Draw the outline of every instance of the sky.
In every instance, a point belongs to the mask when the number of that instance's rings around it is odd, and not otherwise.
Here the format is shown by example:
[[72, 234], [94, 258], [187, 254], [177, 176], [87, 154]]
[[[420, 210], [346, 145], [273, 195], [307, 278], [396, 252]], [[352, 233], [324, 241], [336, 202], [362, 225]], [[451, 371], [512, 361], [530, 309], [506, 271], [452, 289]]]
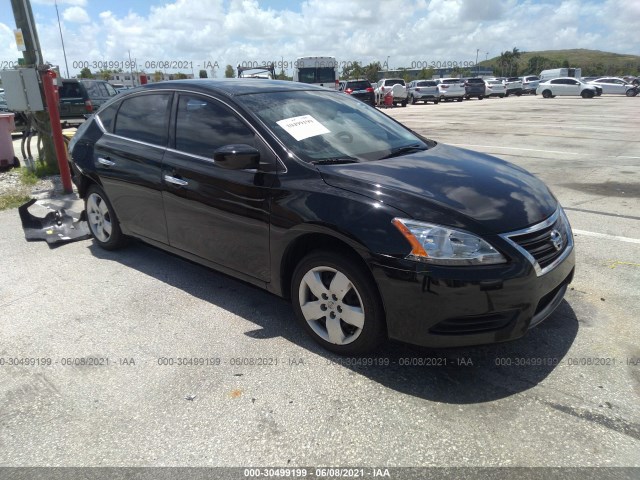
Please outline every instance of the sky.
[[[276, 0], [57, 0], [69, 74], [74, 77], [84, 65], [96, 72], [106, 61], [117, 67], [132, 58], [139, 70], [196, 73], [202, 68], [222, 78], [226, 65], [262, 64], [273, 61], [290, 73], [296, 57], [324, 55], [335, 56], [341, 67], [355, 61], [365, 64], [376, 61], [390, 68], [415, 67], [445, 62], [472, 64], [514, 48], [525, 51], [583, 48], [640, 55], [640, 0], [382, 0], [309, 0], [301, 2]], [[30, 0], [45, 61], [66, 69], [54, 0]], [[10, 0], [0, 0], [0, 69], [10, 67], [19, 56], [13, 32], [16, 27]]]

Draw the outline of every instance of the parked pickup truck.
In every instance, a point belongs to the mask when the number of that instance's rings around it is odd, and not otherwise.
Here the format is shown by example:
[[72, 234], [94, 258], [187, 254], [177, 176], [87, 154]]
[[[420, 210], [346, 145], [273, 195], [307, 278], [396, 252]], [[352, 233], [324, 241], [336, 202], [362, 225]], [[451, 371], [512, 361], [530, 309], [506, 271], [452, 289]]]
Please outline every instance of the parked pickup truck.
[[384, 98], [387, 93], [392, 92], [393, 96], [393, 105], [401, 104], [403, 108], [406, 107], [408, 99], [406, 86], [404, 79], [393, 78], [388, 79], [383, 79], [379, 80], [375, 88], [376, 102], [379, 106], [384, 103]]
[[438, 82], [434, 80], [414, 80], [408, 84], [408, 91], [409, 101], [412, 105], [419, 101], [426, 103], [431, 100], [434, 104], [438, 104], [439, 100]]

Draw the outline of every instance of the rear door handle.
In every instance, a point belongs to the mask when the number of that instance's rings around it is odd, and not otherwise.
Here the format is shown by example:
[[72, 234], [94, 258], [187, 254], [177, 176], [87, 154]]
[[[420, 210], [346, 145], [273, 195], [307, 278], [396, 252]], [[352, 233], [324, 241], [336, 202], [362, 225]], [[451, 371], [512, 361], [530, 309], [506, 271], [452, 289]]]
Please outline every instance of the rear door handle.
[[169, 183], [179, 186], [187, 186], [188, 182], [182, 179], [177, 178], [169, 175], [164, 175], [164, 180]]
[[98, 159], [98, 163], [99, 163], [102, 165], [109, 167], [115, 166], [117, 164], [107, 158], [99, 157]]

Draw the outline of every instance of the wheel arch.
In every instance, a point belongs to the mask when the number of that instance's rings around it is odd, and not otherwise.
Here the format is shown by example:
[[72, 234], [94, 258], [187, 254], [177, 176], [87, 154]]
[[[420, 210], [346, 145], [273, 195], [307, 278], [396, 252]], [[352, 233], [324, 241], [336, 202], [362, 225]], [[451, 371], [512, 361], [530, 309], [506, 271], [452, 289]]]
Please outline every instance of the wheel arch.
[[324, 250], [334, 252], [339, 252], [355, 261], [370, 278], [374, 285], [380, 296], [380, 293], [370, 268], [364, 256], [364, 249], [358, 248], [356, 242], [338, 235], [334, 232], [324, 231], [314, 231], [312, 232], [305, 232], [297, 236], [294, 240], [290, 242], [280, 260], [280, 277], [279, 281], [280, 293], [283, 297], [289, 299], [293, 274], [297, 265], [305, 256], [314, 251]]

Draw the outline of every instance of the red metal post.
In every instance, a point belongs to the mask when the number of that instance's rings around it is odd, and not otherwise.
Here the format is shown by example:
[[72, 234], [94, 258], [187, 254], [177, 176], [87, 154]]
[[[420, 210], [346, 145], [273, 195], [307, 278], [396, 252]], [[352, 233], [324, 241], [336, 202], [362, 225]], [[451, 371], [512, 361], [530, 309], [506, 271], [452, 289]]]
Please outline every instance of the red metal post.
[[71, 177], [66, 150], [63, 138], [59, 112], [59, 104], [57, 86], [53, 83], [56, 76], [54, 70], [48, 70], [42, 73], [43, 86], [47, 105], [50, 117], [54, 144], [64, 192], [68, 194], [73, 192]]

